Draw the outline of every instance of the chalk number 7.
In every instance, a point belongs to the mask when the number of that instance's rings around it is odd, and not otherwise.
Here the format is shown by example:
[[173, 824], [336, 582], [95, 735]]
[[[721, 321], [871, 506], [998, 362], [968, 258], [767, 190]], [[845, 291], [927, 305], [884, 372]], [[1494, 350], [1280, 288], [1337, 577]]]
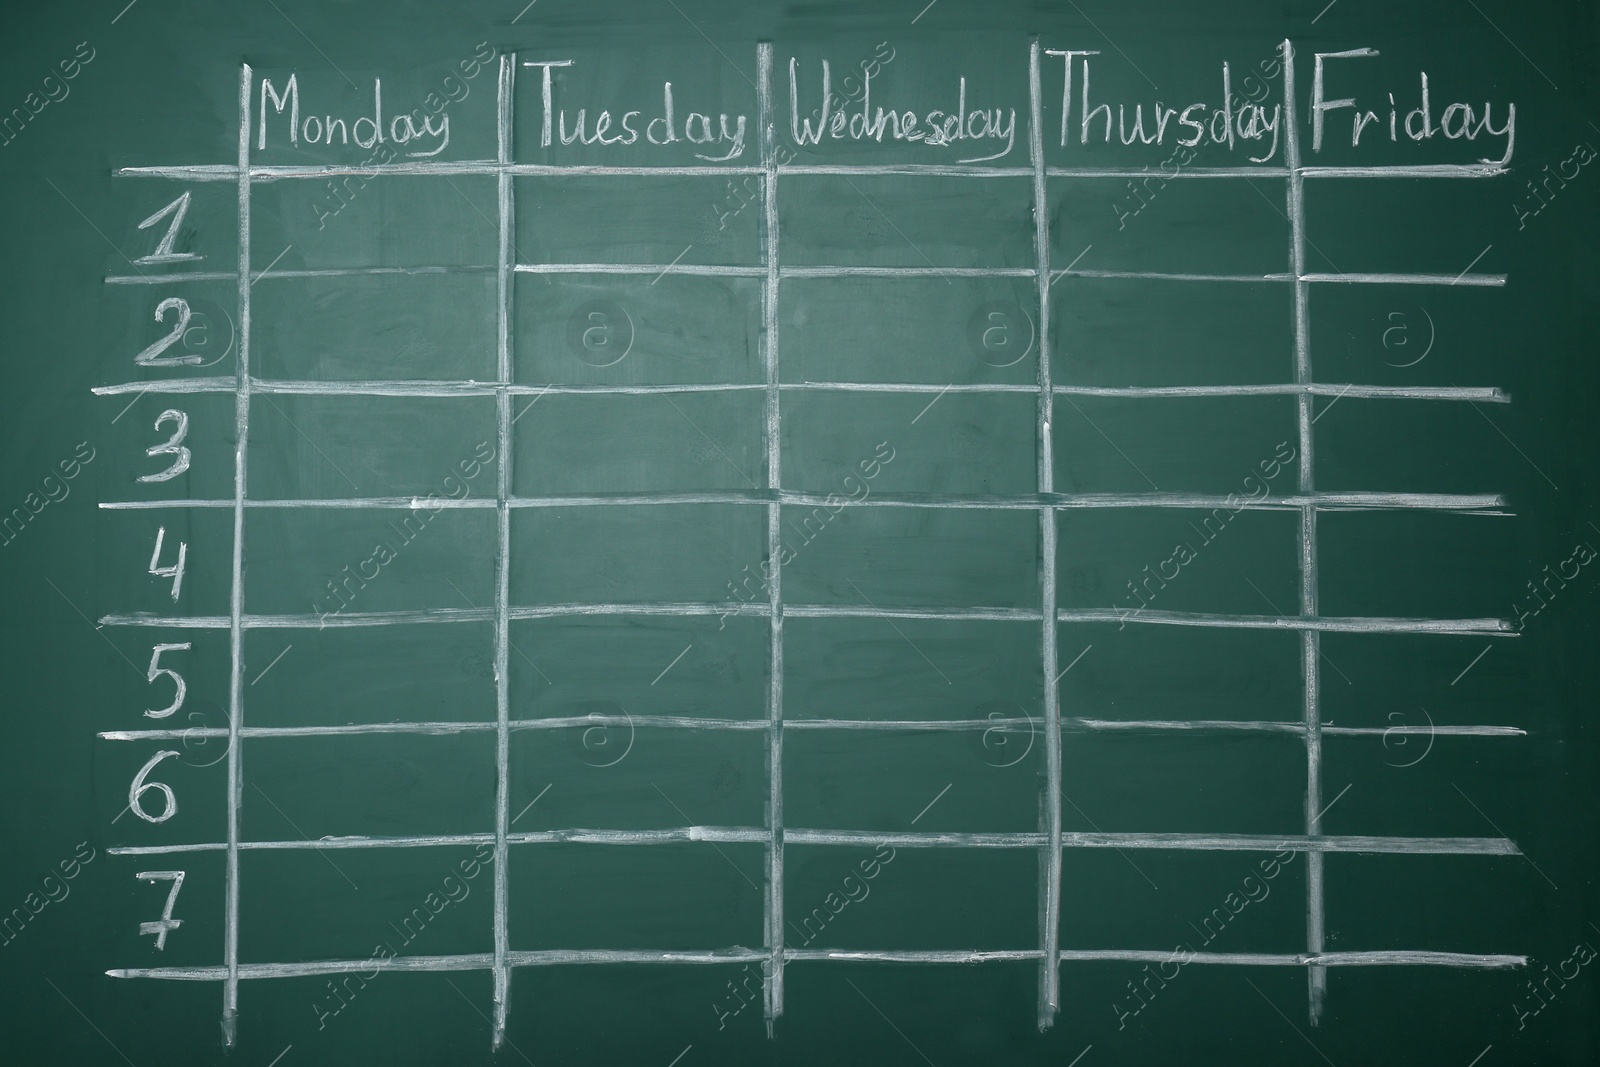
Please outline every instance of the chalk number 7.
[[135, 874], [136, 879], [153, 883], [159, 880], [169, 880], [172, 884], [159, 919], [140, 923], [140, 935], [155, 935], [155, 947], [159, 950], [164, 950], [167, 934], [181, 926], [183, 920], [171, 918], [175, 903], [185, 878], [186, 871], [148, 871]]

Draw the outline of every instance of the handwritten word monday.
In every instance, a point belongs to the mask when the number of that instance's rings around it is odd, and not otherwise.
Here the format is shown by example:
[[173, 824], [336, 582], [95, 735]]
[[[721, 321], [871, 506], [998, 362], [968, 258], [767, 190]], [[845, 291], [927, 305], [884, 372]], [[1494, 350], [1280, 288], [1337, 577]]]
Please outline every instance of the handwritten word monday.
[[[798, 148], [831, 142], [914, 143], [949, 151], [962, 164], [999, 160], [1027, 150], [1018, 139], [1018, 108], [993, 99], [994, 89], [953, 70], [927, 100], [873, 84], [874, 70], [863, 70], [859, 95], [843, 101], [834, 91], [832, 67], [826, 59], [803, 73], [799, 59], [789, 58], [787, 115], [779, 104], [776, 126]], [[1278, 85], [1277, 93], [1243, 98], [1233, 90], [1233, 67], [1222, 61], [1215, 100], [1162, 102], [1100, 100], [1093, 81], [1093, 50], [1046, 50], [1045, 55], [1062, 60], [1058, 146], [1105, 144], [1195, 147], [1204, 144], [1244, 154], [1251, 163], [1268, 163], [1283, 156], [1287, 107], [1282, 103], [1287, 43], [1262, 72]], [[540, 99], [539, 146], [686, 146], [697, 159], [713, 162], [741, 160], [758, 140], [751, 115], [710, 109], [665, 81], [641, 98], [595, 102], [570, 85], [578, 65], [573, 59], [524, 60], [522, 67], [533, 68]], [[1482, 162], [1508, 164], [1515, 146], [1515, 104], [1441, 99], [1425, 70], [1411, 87], [1377, 94], [1340, 96], [1329, 84], [1347, 83], [1358, 71], [1351, 64], [1380, 54], [1366, 48], [1313, 54], [1310, 99], [1305, 115], [1315, 153], [1331, 135], [1342, 139], [1346, 120], [1352, 148], [1378, 141], [1489, 141]], [[258, 150], [280, 136], [289, 144], [372, 146], [386, 141], [409, 146], [407, 156], [436, 156], [449, 142], [448, 112], [384, 115], [381, 81], [374, 78], [371, 113], [343, 117], [308, 106], [302, 115], [300, 87], [293, 73], [281, 90], [266, 77], [260, 85]]]

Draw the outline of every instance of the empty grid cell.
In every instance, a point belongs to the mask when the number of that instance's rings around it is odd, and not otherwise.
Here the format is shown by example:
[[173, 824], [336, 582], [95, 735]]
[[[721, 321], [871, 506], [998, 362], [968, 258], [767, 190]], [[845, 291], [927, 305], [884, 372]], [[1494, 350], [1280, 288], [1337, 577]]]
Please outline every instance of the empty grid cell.
[[[1340, 1011], [1362, 1019], [1361, 1037], [1364, 1047], [1396, 1047], [1416, 1032], [1415, 1005], [1424, 974], [1411, 967], [1348, 967], [1330, 971], [1331, 995], [1336, 996]], [[1430, 968], [1424, 973], [1428, 993], [1450, 1004], [1452, 1013], [1462, 1019], [1482, 1020], [1486, 1029], [1515, 1030], [1515, 1005], [1536, 1006], [1539, 1002], [1528, 990], [1529, 971], [1539, 968], [1535, 962], [1526, 970], [1487, 970], [1444, 967]], [[1469, 1064], [1491, 1042], [1477, 1026], [1441, 1028], [1436, 1035], [1430, 1035], [1430, 1054]], [[1525, 1032], [1518, 1032], [1519, 1043], [1534, 1056], [1559, 1060], [1564, 1039], [1559, 1028], [1534, 1028], [1531, 1021]], [[1561, 1011], [1583, 1012], [1583, 1003], [1574, 997], [1564, 1000]], [[1553, 963], [1566, 958], [1573, 945], [1554, 943], [1560, 947]], [[1293, 1003], [1287, 990], [1279, 1003]], [[1528, 943], [1520, 942], [1518, 947], [1526, 951]]]
[[[1183, 948], [1196, 953], [1297, 952], [1305, 937], [1306, 854], [1289, 851], [1191, 851], [1144, 849], [1069, 848], [1064, 854], [1063, 948], [1113, 950], [1136, 948], [1179, 953]], [[1151, 966], [1159, 977], [1175, 982], [1174, 964]]]
[[1030, 386], [1036, 383], [1039, 320], [1036, 281], [1030, 277], [908, 277], [788, 278], [781, 283], [778, 302], [782, 351], [781, 370], [785, 382], [901, 382], [939, 385], [1004, 384]]
[[782, 448], [785, 488], [833, 494], [851, 501], [867, 500], [875, 493], [914, 493], [988, 495], [1031, 493], [1036, 486], [1036, 397], [1027, 395], [911, 394], [892, 396], [880, 394], [791, 392], [783, 397]]
[[[879, 618], [787, 618], [784, 624], [784, 714], [786, 719], [910, 720], [1038, 718], [1042, 713], [1041, 660], [1038, 623], [953, 620], [897, 620], [892, 628]], [[1001, 755], [1000, 742], [1011, 738], [1003, 729], [990, 735], [991, 761], [1010, 759], [1026, 742], [1025, 726], [1013, 751]]]
[[781, 256], [784, 267], [829, 265], [905, 267], [937, 274], [941, 268], [1032, 268], [1035, 260], [1030, 186], [1025, 178], [996, 178], [980, 182], [934, 175], [888, 182], [881, 178], [800, 175], [784, 179], [778, 199]]
[[1293, 382], [1292, 304], [1286, 286], [1269, 283], [1217, 285], [1151, 280], [1067, 276], [1055, 280], [1051, 285], [1053, 378], [1057, 386], [1142, 387], [1250, 385]]
[[[703, 1051], [713, 1039], [719, 1052], [763, 1049], [768, 1041], [763, 1020], [761, 962], [732, 961], [716, 965], [641, 963], [551, 965], [519, 968], [512, 983], [506, 1039], [524, 1049], [568, 1049], [596, 1062], [648, 1062], [669, 1048], [664, 1062], [693, 1042], [684, 1032], [696, 1030], [709, 1036], [699, 1040]], [[615, 1025], [616, 1004], [629, 1003], [628, 1025]], [[552, 1027], [551, 1020], [562, 1020], [562, 1027]]]
[[762, 437], [764, 393], [746, 391], [653, 396], [582, 396], [558, 395], [517, 400], [515, 436], [518, 460], [513, 466], [516, 493], [529, 496], [595, 493], [631, 493], [760, 488], [767, 483]]
[[1060, 625], [1057, 631], [1060, 699], [1063, 718], [1122, 722], [1145, 721], [1241, 721], [1299, 722], [1302, 715], [1303, 691], [1300, 635], [1285, 631], [1207, 629], [1198, 627], [1111, 624]]
[[349, 380], [482, 380], [494, 378], [495, 354], [494, 319], [495, 277], [489, 270], [464, 273], [434, 273], [298, 278], [275, 278], [269, 272], [252, 292], [251, 370], [260, 377], [334, 382]]
[[356, 958], [354, 969], [336, 974], [241, 982], [240, 1013], [252, 1021], [251, 1035], [279, 1050], [300, 1040], [297, 1050], [305, 1049], [312, 1034], [318, 1054], [349, 1062], [372, 1056], [403, 1060], [407, 1056], [442, 1062], [461, 1055], [466, 1035], [486, 1029], [481, 1007], [493, 1003], [492, 975], [487, 971], [452, 973], [418, 973], [379, 968], [371, 962], [376, 946], [370, 945]]
[[493, 721], [495, 708], [491, 626], [485, 621], [452, 625], [405, 625], [294, 630], [251, 630], [244, 637], [244, 677], [249, 724], [262, 727], [354, 724]]
[[[1526, 368], [1506, 359], [1507, 354], [1528, 343], [1520, 323], [1506, 312], [1515, 297], [1507, 292], [1467, 286], [1361, 285], [1329, 285], [1313, 286], [1309, 311], [1316, 326], [1311, 332], [1311, 357], [1320, 380], [1402, 386], [1499, 386], [1516, 396]], [[1484, 410], [1499, 422], [1508, 409], [1495, 405]], [[1446, 415], [1436, 407], [1429, 414]]]
[[[483, 267], [494, 262], [497, 243], [495, 179], [487, 175], [426, 176], [383, 174], [342, 175], [337, 179], [342, 207], [335, 222], [319, 218], [315, 207], [320, 199], [326, 211], [335, 197], [310, 196], [302, 182], [255, 182], [251, 188], [251, 266], [254, 271], [288, 272], [310, 270], [428, 267]], [[339, 240], [323, 240], [324, 231], [336, 225]]]
[[[1461, 226], [1461, 219], [1503, 218], [1512, 222], [1507, 183], [1386, 178], [1307, 182], [1305, 208], [1308, 239], [1307, 266], [1312, 272], [1414, 272], [1442, 274], [1445, 284], [1465, 274], [1490, 274], [1502, 271], [1505, 263], [1487, 249], [1494, 237], [1487, 227]], [[1415, 240], [1418, 232], [1428, 233], [1428, 241]], [[1359, 227], [1348, 224], [1353, 218], [1363, 221]], [[1456, 285], [1471, 284], [1470, 278], [1462, 278]]]
[[[1290, 227], [1283, 181], [1175, 180], [1162, 187], [1132, 222], [1121, 215], [1130, 210], [1130, 181], [1118, 178], [1057, 178], [1050, 183], [1051, 265], [1053, 270], [1158, 272], [1207, 275], [1263, 275], [1288, 271]], [[1228, 300], [1235, 282], [1215, 282], [1217, 300]], [[1191, 286], [1202, 283], [1175, 281], [1168, 284]], [[1290, 300], [1290, 289], [1283, 287], [1283, 300]]]
[[1507, 901], [1523, 900], [1549, 892], [1550, 886], [1523, 856], [1387, 855], [1340, 854], [1327, 857], [1329, 944], [1365, 950], [1406, 949], [1422, 944], [1439, 951], [1523, 954], [1533, 956], [1526, 971], [1501, 981], [1524, 994], [1526, 977], [1538, 984], [1546, 974], [1540, 963], [1547, 959], [1553, 966], [1571, 952], [1574, 941], [1593, 941], [1579, 933], [1566, 943], [1548, 943], [1552, 956], [1530, 948], [1515, 909], [1506, 908]]
[[1322, 742], [1325, 804], [1349, 784], [1352, 788], [1323, 818], [1323, 832], [1393, 835], [1421, 837], [1519, 838], [1528, 836], [1539, 821], [1544, 805], [1536, 771], [1526, 767], [1525, 741], [1514, 737], [1452, 736], [1428, 733], [1423, 705], [1399, 707], [1402, 715], [1385, 726], [1423, 726], [1422, 732], [1407, 734], [1325, 735]]
[[991, 736], [986, 747], [981, 731], [965, 730], [903, 732], [787, 730], [784, 741], [784, 818], [786, 827], [883, 831], [1036, 832], [1040, 813], [1040, 774], [1044, 766], [1045, 739], [1020, 732], [1007, 736], [1008, 745], [1016, 749], [1008, 763], [995, 757], [1002, 749]]
[[[494, 510], [422, 507], [415, 509], [247, 509], [245, 535], [251, 565], [244, 584], [250, 613], [316, 615], [321, 622], [366, 612], [411, 611], [434, 608], [487, 611], [493, 606]], [[492, 491], [482, 474], [475, 483]]]
[[1061, 396], [1055, 400], [1054, 441], [1058, 491], [1142, 493], [1160, 491], [1188, 491], [1238, 495], [1242, 499], [1291, 494], [1296, 488], [1297, 436], [1294, 399], [1289, 396], [1120, 398]]
[[457, 500], [494, 495], [497, 442], [491, 397], [414, 398], [256, 395], [252, 400], [249, 451], [251, 496], [256, 499], [416, 496]]
[[[610, 175], [518, 178], [512, 183], [516, 210], [515, 252], [519, 264], [638, 264], [655, 266], [662, 272], [675, 263], [684, 266], [750, 264], [758, 262], [757, 231], [760, 212], [738, 212], [720, 225], [714, 210], [725, 198], [727, 178], [658, 176], [649, 178], [650, 196], [638, 196]], [[659, 274], [655, 269], [641, 275], [646, 282]], [[570, 225], [576, 217], [585, 220], [581, 229]]]
[[547, 275], [518, 274], [515, 279], [515, 313], [513, 327], [517, 381], [537, 385], [751, 384], [762, 381], [758, 347], [760, 324], [760, 279], [739, 277]]
[[[1329, 722], [1384, 731], [1396, 728], [1385, 740], [1380, 732], [1378, 743], [1387, 749], [1392, 763], [1408, 763], [1425, 749], [1428, 730], [1465, 725], [1539, 729], [1556, 710], [1537, 696], [1532, 684], [1538, 658], [1526, 641], [1509, 641], [1481, 635], [1459, 636], [1427, 634], [1330, 634], [1321, 635], [1321, 650], [1326, 667], [1322, 694], [1323, 715]], [[1421, 730], [1423, 736], [1410, 740], [1407, 729]]]
[[1355, 490], [1411, 493], [1430, 492], [1472, 494], [1495, 499], [1503, 487], [1521, 484], [1531, 472], [1527, 458], [1504, 437], [1526, 440], [1523, 409], [1496, 403], [1445, 403], [1434, 400], [1335, 398], [1319, 399], [1315, 434], [1318, 486], [1326, 490]]
[[297, 738], [256, 738], [250, 740], [241, 801], [241, 836], [246, 839], [304, 841], [331, 835], [399, 836], [481, 833], [493, 827], [495, 751], [493, 734], [469, 733], [434, 736], [383, 734]]
[[1066, 510], [1060, 513], [1057, 576], [1060, 609], [1115, 611], [1119, 627], [1129, 627], [1165, 611], [1208, 612], [1274, 617], [1299, 614], [1298, 515], [1293, 512], [1238, 510], [1225, 506], [1207, 510], [1170, 508]]
[[[1021, 849], [920, 848], [881, 846], [874, 848], [790, 845], [786, 848], [785, 899], [785, 943], [792, 949], [920, 950], [1025, 949], [1038, 947], [1037, 850]], [[866, 878], [875, 865], [876, 878]]]
[[1033, 511], [785, 506], [780, 525], [782, 548], [789, 553], [783, 573], [785, 603], [830, 605], [854, 609], [991, 607], [1036, 609], [1039, 602], [1038, 569], [1039, 522]]
[[1219, 833], [1299, 834], [1303, 831], [1305, 784], [1304, 746], [1300, 737], [1247, 735], [1148, 735], [1127, 736], [1096, 734], [1075, 737], [1063, 747], [1062, 789], [1064, 827], [1073, 832]]
[[606, 846], [586, 844], [518, 844], [511, 846], [508, 927], [513, 951], [556, 949], [698, 950], [735, 945], [761, 945], [763, 862], [759, 845], [687, 843], [653, 846]]
[[625, 603], [687, 601], [731, 603], [734, 583], [743, 578], [745, 567], [757, 568], [767, 556], [764, 509], [737, 505], [670, 505], [559, 507], [522, 509], [512, 516], [511, 590], [514, 604], [551, 604], [589, 602]]
[[285, 962], [328, 959], [368, 960], [379, 958], [487, 952], [491, 947], [491, 911], [494, 873], [492, 843], [473, 845], [403, 848], [246, 851], [241, 855], [240, 956], [244, 962]]
[[1038, 962], [992, 961], [973, 967], [888, 966], [872, 963], [793, 961], [786, 974], [789, 1025], [808, 1034], [817, 1061], [843, 1063], [855, 1060], [886, 1064], [912, 1057], [923, 1062], [894, 1029], [883, 1025], [879, 1012], [897, 1020], [918, 1019], [917, 1045], [922, 1049], [954, 1050], [1002, 1047], [1012, 1030], [1032, 1023], [1026, 1016], [1038, 977]]
[[644, 719], [655, 716], [707, 717], [721, 719], [765, 719], [767, 707], [770, 624], [765, 618], [671, 617], [575, 617], [520, 620], [510, 624], [510, 688], [512, 718], [563, 718], [628, 714]]
[[[1190, 959], [1175, 946], [1163, 946], [1159, 963], [1069, 961], [1062, 966], [1063, 1003], [1083, 1004], [1089, 1018], [1119, 1036], [1124, 1032], [1182, 1034], [1183, 1057], [1198, 1062], [1226, 1062], [1239, 1048], [1242, 1029], [1274, 1050], [1272, 1055], [1283, 1055], [1291, 1040], [1301, 1045], [1307, 1059], [1324, 1062], [1283, 1024], [1286, 1016], [1303, 1030], [1307, 1024], [1294, 1014], [1307, 998], [1307, 967], [1299, 965], [1277, 966], [1217, 965], [1203, 959]], [[1120, 1066], [1135, 1067], [1149, 1057], [1149, 1046], [1136, 1038], [1126, 1044], [1097, 1046], [1111, 1049], [1106, 1062]], [[1237, 1028], [1216, 1025], [1219, 1019], [1237, 1020]], [[1288, 1035], [1288, 1040], [1277, 1039], [1274, 1025]], [[1329, 1047], [1320, 1034], [1311, 1040], [1325, 1048]], [[1254, 1036], [1273, 1033], [1269, 1039]]]
[[545, 729], [518, 729], [512, 733], [510, 745], [511, 786], [508, 824], [513, 833], [582, 828], [637, 830], [706, 826], [761, 827], [767, 797], [765, 731], [740, 730], [710, 732], [652, 726], [623, 709], [607, 707], [605, 714], [590, 725]]
[[1442, 619], [1471, 618], [1513, 619], [1515, 605], [1506, 592], [1517, 593], [1519, 580], [1539, 573], [1519, 559], [1517, 526], [1508, 519], [1421, 511], [1331, 513], [1318, 516], [1318, 562], [1322, 612], [1329, 615], [1368, 615]]

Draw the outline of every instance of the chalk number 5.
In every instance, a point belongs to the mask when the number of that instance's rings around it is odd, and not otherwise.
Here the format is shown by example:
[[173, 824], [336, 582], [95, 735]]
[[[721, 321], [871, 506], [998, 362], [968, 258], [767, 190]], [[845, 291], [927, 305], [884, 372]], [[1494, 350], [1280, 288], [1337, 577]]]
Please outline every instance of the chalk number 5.
[[153, 718], [165, 718], [176, 712], [183, 704], [186, 694], [186, 682], [177, 671], [159, 666], [162, 652], [189, 651], [192, 646], [188, 641], [183, 643], [164, 643], [154, 645], [147, 674], [147, 680], [153, 684], [157, 678], [164, 675], [170, 677], [175, 685], [175, 695], [171, 704], [163, 709], [145, 711], [143, 715]]

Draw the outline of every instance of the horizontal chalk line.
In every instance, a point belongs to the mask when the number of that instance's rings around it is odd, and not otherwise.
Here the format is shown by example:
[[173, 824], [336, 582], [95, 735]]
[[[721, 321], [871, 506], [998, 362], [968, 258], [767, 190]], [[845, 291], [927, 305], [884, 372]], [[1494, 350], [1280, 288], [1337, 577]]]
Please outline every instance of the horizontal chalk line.
[[[496, 383], [470, 380], [355, 380], [341, 381], [252, 379], [251, 391], [283, 395], [348, 396], [493, 397], [503, 391], [510, 395], [667, 395], [687, 393], [765, 392], [769, 386], [762, 383], [710, 383], [603, 385], [558, 384], [501, 386]], [[1397, 386], [1325, 383], [1295, 384], [1259, 384], [1167, 386], [1053, 386], [1053, 395], [1136, 399], [1319, 395], [1363, 399], [1430, 399], [1506, 403], [1511, 398], [1497, 387]], [[1016, 384], [990, 383], [951, 384], [854, 382], [797, 382], [778, 385], [783, 391], [848, 392], [903, 395], [952, 394], [1015, 394], [1037, 397], [1037, 387]], [[209, 393], [232, 393], [237, 380], [228, 376], [185, 379], [156, 379], [93, 387], [94, 395]]]
[[[704, 177], [765, 174], [765, 167], [733, 164], [717, 166], [632, 166], [575, 164], [518, 164], [485, 159], [457, 161], [416, 161], [366, 165], [256, 165], [246, 168], [251, 182], [348, 176], [416, 176], [497, 175], [504, 171], [516, 176], [641, 176]], [[1034, 167], [987, 167], [974, 165], [905, 163], [899, 164], [793, 164], [776, 166], [777, 175], [921, 175], [941, 177], [1033, 178]], [[1493, 177], [1506, 173], [1506, 167], [1491, 163], [1373, 166], [1301, 166], [1292, 170], [1307, 178], [1464, 178]], [[1046, 177], [1083, 178], [1287, 178], [1292, 168], [1281, 166], [1233, 167], [1178, 167], [1169, 171], [1144, 167], [1045, 167]], [[116, 176], [165, 178], [194, 181], [237, 181], [238, 167], [231, 164], [120, 167]]]
[[[1478, 969], [1526, 967], [1528, 957], [1519, 955], [1403, 950], [1302, 953], [1255, 953], [1177, 952], [1165, 950], [1060, 950], [1059, 962], [1184, 962], [1210, 965], [1278, 966], [1432, 966]], [[239, 979], [306, 977], [378, 970], [417, 972], [489, 970], [495, 964], [491, 953], [444, 956], [404, 956], [283, 963], [238, 964]], [[548, 950], [507, 952], [507, 962], [515, 967], [605, 964], [732, 964], [769, 960], [770, 951], [736, 947], [716, 950], [684, 951], [634, 950]], [[866, 950], [789, 948], [782, 953], [788, 961], [954, 964], [1036, 960], [1043, 956], [1039, 949], [989, 950]], [[216, 981], [227, 977], [227, 968], [199, 966], [122, 968], [105, 971], [109, 977], [189, 981]]]
[[[885, 277], [987, 278], [992, 277], [1029, 278], [1035, 275], [1033, 268], [1005, 267], [819, 265], [781, 267], [778, 271], [780, 278]], [[616, 275], [670, 275], [766, 278], [769, 272], [764, 266], [677, 264], [670, 265], [625, 263], [552, 263], [548, 264], [517, 264], [514, 269], [518, 273], [546, 275], [583, 274]]]
[[1217, 628], [1271, 629], [1322, 632], [1386, 633], [1496, 634], [1514, 637], [1515, 633], [1509, 620], [1489, 618], [1444, 620], [1434, 619], [1369, 617], [1260, 616], [1142, 610], [1122, 611], [1115, 609], [1067, 609], [1057, 613], [1060, 622], [1089, 623], [1121, 622]]
[[[1374, 273], [1310, 273], [1216, 274], [1110, 270], [1064, 269], [1052, 272], [1052, 278], [1067, 277], [1136, 280], [1256, 283], [1310, 283], [1504, 286], [1508, 277], [1496, 274]], [[779, 278], [800, 279], [859, 277], [956, 278], [1036, 278], [1035, 267], [1005, 267], [819, 265], [779, 267]], [[765, 278], [768, 272], [764, 267], [731, 264], [545, 263], [514, 265], [515, 273], [542, 275], [647, 275], [655, 279], [666, 275]], [[277, 270], [252, 273], [252, 280], [406, 274], [484, 273], [493, 268], [475, 265]], [[220, 281], [237, 276], [212, 273], [176, 272], [157, 275], [109, 275], [104, 282], [115, 285], [173, 283], [185, 281]]]
[[[1335, 632], [1481, 634], [1516, 636], [1510, 621], [1501, 619], [1433, 619], [1378, 617], [1296, 617], [1105, 609], [1067, 609], [1058, 612], [1058, 621], [1072, 623], [1128, 622], [1201, 627]], [[426, 609], [332, 614], [243, 615], [241, 622], [246, 629], [299, 629], [493, 621], [493, 612], [487, 609], [430, 608]], [[771, 612], [768, 603], [751, 602], [572, 603], [510, 608], [510, 619], [595, 616], [732, 616], [765, 617]], [[784, 615], [795, 617], [830, 618], [869, 618], [1038, 622], [1042, 617], [1037, 610], [1018, 608], [960, 607], [920, 607], [882, 608], [855, 605], [785, 604]], [[227, 628], [229, 616], [181, 616], [138, 612], [103, 615], [100, 625], [209, 629]]]
[[[770, 727], [768, 720], [656, 715], [592, 715], [510, 720], [512, 731], [603, 727], [654, 728], [718, 731], [763, 731]], [[953, 720], [785, 719], [786, 730], [819, 730], [905, 732], [1018, 731], [1042, 729], [1038, 719], [1014, 717]], [[1225, 720], [1107, 720], [1064, 717], [1061, 721], [1063, 730], [1120, 732], [1247, 732], [1303, 734], [1307, 727], [1299, 721]], [[376, 734], [445, 735], [495, 731], [495, 721], [438, 722], [440, 721], [272, 727], [240, 727], [239, 736], [250, 738], [282, 738]], [[1437, 725], [1429, 726], [1351, 727], [1322, 726], [1323, 735], [1362, 736], [1414, 735], [1443, 736], [1527, 736], [1524, 729], [1507, 725]], [[126, 741], [173, 740], [228, 737], [229, 729], [218, 727], [193, 727], [101, 731], [99, 739]]]
[[1522, 955], [1398, 950], [1279, 954], [1267, 953], [1219, 953], [1195, 952], [1176, 957], [1173, 951], [1082, 950], [1063, 950], [1060, 955], [1063, 962], [1107, 960], [1135, 962], [1177, 962], [1185, 960], [1191, 963], [1258, 966], [1403, 966], [1411, 965], [1475, 968], [1503, 968], [1526, 966], [1528, 957]]
[[[252, 285], [264, 279], [278, 280], [362, 276], [428, 276], [462, 274], [489, 274], [495, 271], [494, 266], [474, 265], [427, 265], [423, 266], [315, 268], [311, 269], [275, 269], [251, 272]], [[181, 282], [237, 281], [237, 273], [191, 271], [136, 275], [108, 275], [102, 280], [109, 285], [171, 284]]]
[[[516, 509], [592, 506], [657, 506], [693, 504], [763, 505], [775, 502], [802, 507], [888, 507], [996, 510], [1166, 508], [1298, 511], [1308, 506], [1327, 511], [1362, 510], [1450, 510], [1502, 515], [1503, 497], [1491, 494], [1452, 494], [1332, 492], [1256, 498], [1190, 493], [1088, 494], [1023, 494], [1012, 496], [883, 493], [855, 500], [833, 494], [758, 489], [508, 497], [506, 506]], [[497, 502], [486, 498], [408, 497], [253, 499], [244, 502], [247, 509], [281, 509], [490, 510]], [[105, 501], [98, 506], [106, 510], [198, 509], [232, 507], [234, 502], [220, 499], [181, 499]]]
[[[1148, 849], [1178, 851], [1284, 851], [1330, 853], [1481, 855], [1522, 855], [1515, 843], [1505, 838], [1461, 837], [1410, 837], [1358, 835], [1302, 835], [1068, 832], [1062, 834], [1063, 848]], [[785, 828], [784, 839], [790, 844], [867, 847], [1036, 849], [1048, 845], [1048, 835], [1038, 832], [898, 832]], [[521, 844], [570, 843], [625, 845], [648, 845], [699, 842], [764, 844], [772, 838], [769, 828], [691, 826], [656, 830], [581, 828], [509, 833], [506, 841]], [[433, 847], [469, 845], [495, 841], [492, 833], [379, 837], [356, 835], [287, 840], [238, 842], [240, 850], [300, 850]], [[121, 855], [148, 855], [226, 850], [225, 842], [113, 847], [108, 851]]]
[[1137, 271], [1064, 269], [1053, 273], [1053, 278], [1068, 277], [1103, 279], [1257, 283], [1305, 283], [1449, 285], [1458, 285], [1498, 287], [1506, 285], [1507, 275], [1473, 274], [1453, 275], [1428, 273], [1311, 273], [1299, 275], [1288, 273], [1242, 274], [1211, 274]]
[[1458, 279], [1446, 274], [1416, 273], [1309, 273], [1298, 276], [1300, 281], [1316, 283], [1448, 285], [1461, 284], [1484, 287], [1502, 287], [1508, 282], [1505, 274], [1464, 274]]

